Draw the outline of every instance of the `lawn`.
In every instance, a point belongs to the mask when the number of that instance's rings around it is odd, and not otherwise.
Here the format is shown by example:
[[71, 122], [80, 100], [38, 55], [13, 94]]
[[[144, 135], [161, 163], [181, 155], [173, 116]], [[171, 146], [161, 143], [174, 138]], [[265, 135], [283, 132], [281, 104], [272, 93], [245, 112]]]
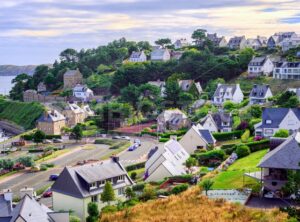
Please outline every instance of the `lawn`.
[[246, 186], [248, 187], [252, 187], [256, 185], [257, 181], [251, 178], [244, 176], [243, 177], [244, 173], [249, 172], [254, 172], [259, 170], [260, 169], [256, 167], [260, 161], [267, 152], [267, 150], [263, 150], [252, 153], [248, 156], [238, 160], [235, 163], [229, 167], [227, 171], [224, 171], [220, 173], [215, 176], [214, 181], [213, 189], [237, 189], [242, 188]]
[[56, 158], [59, 156], [64, 154], [72, 150], [69, 149], [62, 149], [64, 150], [59, 150], [55, 151], [50, 155], [40, 159], [34, 162], [38, 163], [42, 163], [49, 160]]
[[129, 171], [128, 172], [129, 177], [133, 172], [136, 172], [137, 174], [135, 182], [142, 182], [143, 180], [144, 175], [145, 171], [145, 168], [140, 168], [140, 169]]

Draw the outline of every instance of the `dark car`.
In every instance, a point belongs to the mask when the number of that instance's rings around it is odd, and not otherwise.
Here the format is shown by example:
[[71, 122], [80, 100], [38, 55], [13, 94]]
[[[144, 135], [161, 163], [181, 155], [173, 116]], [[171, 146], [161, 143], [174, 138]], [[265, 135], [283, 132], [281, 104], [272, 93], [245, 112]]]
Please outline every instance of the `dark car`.
[[44, 192], [42, 196], [45, 198], [52, 197], [52, 192], [49, 188], [48, 190]]
[[53, 174], [49, 176], [49, 180], [52, 181], [56, 181], [58, 179], [59, 175], [55, 174]]

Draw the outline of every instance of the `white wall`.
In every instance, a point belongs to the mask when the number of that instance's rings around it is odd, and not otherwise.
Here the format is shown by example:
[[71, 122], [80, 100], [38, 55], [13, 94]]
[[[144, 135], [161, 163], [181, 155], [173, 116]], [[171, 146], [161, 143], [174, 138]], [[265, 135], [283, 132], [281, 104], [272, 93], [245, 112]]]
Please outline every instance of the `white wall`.
[[181, 139], [179, 142], [184, 148], [187, 152], [187, 153], [191, 154], [194, 153], [198, 146], [203, 146], [204, 150], [205, 149], [207, 148], [207, 144], [198, 134], [192, 127]]
[[155, 181], [159, 181], [165, 178], [165, 177], [169, 177], [173, 176], [164, 166], [162, 163], [153, 173], [149, 175], [149, 177], [145, 180], [146, 182]]

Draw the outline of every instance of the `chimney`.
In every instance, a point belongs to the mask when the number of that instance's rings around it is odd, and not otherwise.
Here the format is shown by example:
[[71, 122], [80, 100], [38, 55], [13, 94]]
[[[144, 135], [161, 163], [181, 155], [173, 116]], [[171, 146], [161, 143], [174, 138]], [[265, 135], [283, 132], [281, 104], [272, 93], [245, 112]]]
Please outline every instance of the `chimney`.
[[21, 199], [26, 195], [27, 195], [32, 198], [33, 198], [34, 191], [33, 188], [30, 188], [26, 187], [20, 190], [20, 195]]
[[114, 162], [119, 163], [119, 157], [118, 156], [112, 155], [111, 158]]
[[3, 190], [4, 199], [7, 203], [8, 201], [9, 207], [10, 205], [10, 210], [12, 210], [13, 195], [12, 191], [10, 189], [7, 189]]

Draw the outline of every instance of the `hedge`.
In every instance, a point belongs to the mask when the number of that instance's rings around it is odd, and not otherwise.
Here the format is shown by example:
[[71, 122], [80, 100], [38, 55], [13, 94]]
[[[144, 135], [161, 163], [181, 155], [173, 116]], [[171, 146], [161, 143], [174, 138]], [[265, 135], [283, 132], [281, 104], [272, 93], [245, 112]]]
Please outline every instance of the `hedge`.
[[127, 166], [125, 169], [127, 170], [125, 171], [130, 171], [140, 169], [145, 167], [145, 163], [147, 162], [142, 162], [140, 163], [139, 163]]
[[116, 142], [109, 139], [96, 139], [94, 143], [95, 144], [101, 144], [108, 145], [112, 145]]
[[269, 146], [270, 141], [268, 140], [260, 140], [262, 141], [257, 141], [241, 144], [231, 144], [223, 145], [222, 144], [221, 149], [225, 151], [225, 153], [230, 155], [231, 153], [235, 151], [238, 145], [244, 145], [248, 146], [251, 152], [255, 152], [260, 150], [268, 148]]
[[238, 130], [236, 131], [227, 132], [219, 133], [213, 133], [214, 138], [218, 141], [222, 141], [231, 140], [235, 138], [235, 137], [237, 138], [241, 138], [241, 137], [244, 132], [243, 130]]
[[[34, 134], [25, 134], [27, 135], [23, 135], [22, 138], [27, 141], [32, 141], [34, 136]], [[61, 135], [46, 135], [45, 139], [51, 139], [49, 140], [54, 139], [60, 139], [62, 138]]]
[[169, 141], [171, 139], [167, 138], [161, 138], [160, 137], [159, 142], [163, 142], [164, 143]]

